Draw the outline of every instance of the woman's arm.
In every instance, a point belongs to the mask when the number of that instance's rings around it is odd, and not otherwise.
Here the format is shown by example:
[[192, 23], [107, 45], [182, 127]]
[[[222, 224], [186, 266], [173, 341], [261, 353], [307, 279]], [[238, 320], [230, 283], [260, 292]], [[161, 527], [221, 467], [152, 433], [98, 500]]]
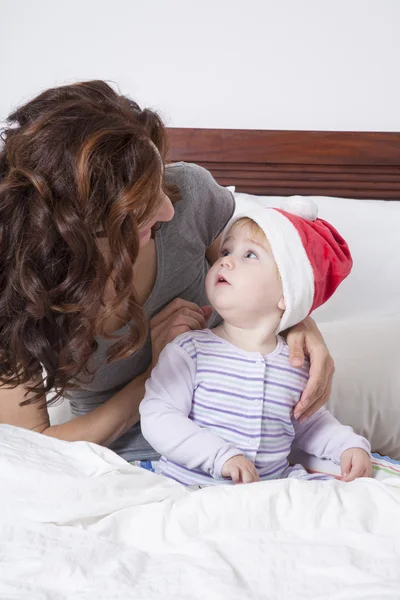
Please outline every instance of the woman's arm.
[[[40, 403], [20, 406], [21, 402], [27, 399], [25, 386], [20, 386], [13, 388], [0, 387], [0, 422], [28, 429], [67, 441], [86, 441], [108, 446], [127, 431], [139, 421], [139, 405], [144, 396], [146, 382], [151, 372], [151, 365], [144, 373], [138, 376], [103, 404], [84, 416], [75, 418], [65, 424], [50, 426], [47, 406]], [[201, 329], [205, 327], [208, 312], [206, 306], [203, 310], [195, 304], [178, 298], [171, 302], [151, 320], [150, 325], [152, 344], [153, 365], [157, 361], [159, 354], [167, 343], [181, 333], [194, 329]]]
[[330, 396], [334, 371], [334, 362], [319, 330], [312, 318], [308, 317], [303, 321], [288, 331], [286, 339], [289, 347], [291, 366], [298, 367], [302, 367], [304, 360], [304, 355], [308, 355], [310, 359], [310, 368], [309, 379], [300, 399], [294, 410], [294, 417], [302, 422], [313, 414], [327, 402]]
[[42, 403], [37, 403], [21, 406], [20, 403], [27, 399], [25, 386], [19, 386], [13, 389], [4, 387], [0, 388], [0, 422], [20, 427], [60, 439], [68, 441], [87, 441], [107, 446], [118, 438], [139, 421], [139, 405], [144, 395], [145, 382], [149, 375], [147, 371], [133, 380], [103, 404], [84, 416], [75, 418], [65, 424], [50, 426], [47, 406]]

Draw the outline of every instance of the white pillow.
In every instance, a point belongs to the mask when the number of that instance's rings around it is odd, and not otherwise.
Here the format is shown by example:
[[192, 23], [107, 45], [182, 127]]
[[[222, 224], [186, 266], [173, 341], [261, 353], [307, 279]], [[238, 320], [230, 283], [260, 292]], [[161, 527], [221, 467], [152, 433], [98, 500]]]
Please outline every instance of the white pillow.
[[[312, 197], [319, 207], [319, 216], [335, 226], [348, 243], [354, 260], [354, 266], [351, 274], [339, 287], [331, 299], [312, 314], [318, 322], [351, 319], [355, 317], [359, 319], [376, 318], [400, 313], [400, 201], [359, 200], [328, 197]], [[254, 203], [261, 203], [266, 206], [280, 207], [284, 197], [266, 197], [235, 193], [237, 214]]]
[[339, 322], [319, 324], [321, 332], [335, 361], [336, 369], [331, 397], [327, 406], [340, 422], [351, 426], [370, 441], [373, 451], [400, 461], [400, 317], [375, 320]]

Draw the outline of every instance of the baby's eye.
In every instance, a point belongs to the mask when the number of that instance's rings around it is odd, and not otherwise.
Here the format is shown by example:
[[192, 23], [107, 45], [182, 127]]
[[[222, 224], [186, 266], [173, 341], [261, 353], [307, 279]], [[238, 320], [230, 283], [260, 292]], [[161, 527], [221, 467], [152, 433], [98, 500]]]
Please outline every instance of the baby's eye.
[[231, 253], [230, 252], [227, 248], [223, 248], [222, 250], [221, 248], [220, 255], [222, 257], [227, 256]]
[[249, 250], [245, 254], [245, 258], [256, 259], [258, 259], [258, 257], [254, 252]]

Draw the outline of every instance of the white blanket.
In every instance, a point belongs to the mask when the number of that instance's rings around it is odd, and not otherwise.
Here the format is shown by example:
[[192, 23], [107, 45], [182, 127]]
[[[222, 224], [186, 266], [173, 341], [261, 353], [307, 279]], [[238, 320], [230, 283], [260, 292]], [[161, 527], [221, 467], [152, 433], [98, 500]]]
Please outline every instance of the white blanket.
[[110, 599], [170, 600], [335, 599], [383, 600], [400, 598], [400, 492], [399, 477], [382, 481], [359, 480], [352, 483], [285, 480], [238, 486], [215, 487], [192, 492], [173, 482], [129, 465], [110, 451], [88, 443], [67, 443], [8, 426], [0, 426], [0, 598], [9, 600]]

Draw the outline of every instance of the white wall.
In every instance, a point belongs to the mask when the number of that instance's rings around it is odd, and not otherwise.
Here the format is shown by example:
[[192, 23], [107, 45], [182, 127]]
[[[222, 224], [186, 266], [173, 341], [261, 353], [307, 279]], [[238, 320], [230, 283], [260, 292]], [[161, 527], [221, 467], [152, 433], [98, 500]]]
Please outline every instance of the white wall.
[[400, 131], [400, 0], [43, 0], [0, 0], [0, 121], [14, 107], [47, 87], [80, 79], [103, 78], [115, 81], [121, 90], [143, 104], [158, 108], [170, 125], [231, 128], [361, 130]]

